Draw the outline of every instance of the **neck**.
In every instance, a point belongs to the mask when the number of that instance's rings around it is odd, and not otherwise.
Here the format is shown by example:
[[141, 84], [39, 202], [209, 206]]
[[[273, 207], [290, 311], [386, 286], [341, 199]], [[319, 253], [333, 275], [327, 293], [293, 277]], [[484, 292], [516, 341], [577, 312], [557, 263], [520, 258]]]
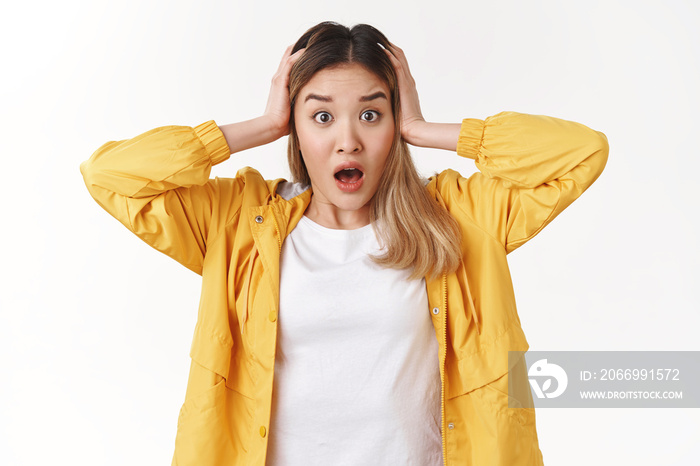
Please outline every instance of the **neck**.
[[312, 196], [311, 201], [306, 210], [304, 215], [316, 223], [327, 228], [347, 230], [357, 229], [365, 226], [370, 223], [369, 214], [369, 204], [360, 209], [351, 211], [340, 209], [333, 204], [320, 202], [316, 196]]

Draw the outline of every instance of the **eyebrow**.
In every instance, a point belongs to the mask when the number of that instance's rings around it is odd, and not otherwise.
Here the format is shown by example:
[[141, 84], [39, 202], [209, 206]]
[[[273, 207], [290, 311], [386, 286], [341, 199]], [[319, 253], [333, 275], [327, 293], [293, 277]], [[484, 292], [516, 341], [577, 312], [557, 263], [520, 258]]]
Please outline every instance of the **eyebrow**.
[[[370, 95], [360, 97], [359, 102], [366, 102], [374, 100], [378, 98], [383, 98], [389, 100], [383, 91], [379, 91], [375, 93]], [[310, 93], [312, 94], [307, 95], [304, 102], [311, 100], [317, 100], [323, 102], [331, 102], [333, 101], [332, 97], [328, 96], [321, 95]]]

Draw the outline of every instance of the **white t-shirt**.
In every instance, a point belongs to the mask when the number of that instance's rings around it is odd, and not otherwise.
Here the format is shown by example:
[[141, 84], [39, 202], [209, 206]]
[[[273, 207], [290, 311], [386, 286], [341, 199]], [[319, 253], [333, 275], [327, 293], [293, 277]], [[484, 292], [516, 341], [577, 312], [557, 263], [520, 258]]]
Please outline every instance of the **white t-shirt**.
[[353, 230], [334, 230], [321, 226], [304, 216], [285, 241], [281, 254], [280, 301], [277, 347], [267, 464], [275, 466], [344, 465], [442, 465], [439, 361], [438, 346], [430, 315], [424, 279], [408, 281], [409, 272], [383, 268], [373, 263], [367, 255], [381, 251], [372, 225]]

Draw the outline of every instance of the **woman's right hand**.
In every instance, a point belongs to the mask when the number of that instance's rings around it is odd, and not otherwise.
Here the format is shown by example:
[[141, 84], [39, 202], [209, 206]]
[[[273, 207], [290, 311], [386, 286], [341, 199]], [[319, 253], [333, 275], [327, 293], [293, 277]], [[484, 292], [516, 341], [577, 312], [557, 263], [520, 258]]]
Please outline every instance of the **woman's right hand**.
[[231, 154], [248, 149], [270, 143], [288, 134], [290, 130], [289, 125], [291, 106], [289, 95], [289, 77], [292, 66], [303, 53], [304, 48], [291, 55], [292, 46], [289, 46], [286, 50], [278, 69], [273, 78], [266, 108], [262, 116], [250, 120], [219, 126], [226, 139]]
[[272, 79], [271, 86], [266, 108], [263, 116], [267, 119], [274, 134], [278, 135], [275, 140], [290, 133], [289, 125], [291, 106], [289, 94], [289, 78], [291, 69], [293, 65], [304, 52], [303, 48], [292, 54], [293, 45], [291, 45], [286, 49], [277, 71]]

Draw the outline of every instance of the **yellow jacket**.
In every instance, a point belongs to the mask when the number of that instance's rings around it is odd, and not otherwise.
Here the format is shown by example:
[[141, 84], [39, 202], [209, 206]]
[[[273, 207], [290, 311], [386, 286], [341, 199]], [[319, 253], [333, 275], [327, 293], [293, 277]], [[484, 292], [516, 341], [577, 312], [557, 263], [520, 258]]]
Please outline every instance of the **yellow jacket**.
[[[252, 168], [241, 169], [234, 178], [209, 178], [211, 167], [230, 158], [228, 144], [213, 119], [197, 126], [163, 126], [130, 139], [105, 143], [80, 168], [89, 192], [101, 206], [144, 241], [202, 276], [202, 292], [190, 355], [192, 360], [185, 400], [179, 415], [172, 465], [264, 465], [270, 421], [279, 291], [279, 260], [282, 243], [301, 218], [311, 198], [311, 190], [282, 180], [266, 181]], [[457, 154], [474, 159], [479, 171], [466, 178], [449, 169], [429, 179], [427, 191], [456, 218], [463, 232], [463, 263], [455, 273], [426, 281], [431, 313], [440, 350], [443, 452], [446, 465], [506, 466], [543, 464], [536, 433], [534, 408], [509, 408], [509, 351], [527, 351], [528, 345], [518, 317], [506, 255], [534, 236], [588, 188], [601, 173], [609, 156], [606, 135], [576, 123], [550, 117], [504, 112], [483, 120], [466, 118], [462, 123]]]

